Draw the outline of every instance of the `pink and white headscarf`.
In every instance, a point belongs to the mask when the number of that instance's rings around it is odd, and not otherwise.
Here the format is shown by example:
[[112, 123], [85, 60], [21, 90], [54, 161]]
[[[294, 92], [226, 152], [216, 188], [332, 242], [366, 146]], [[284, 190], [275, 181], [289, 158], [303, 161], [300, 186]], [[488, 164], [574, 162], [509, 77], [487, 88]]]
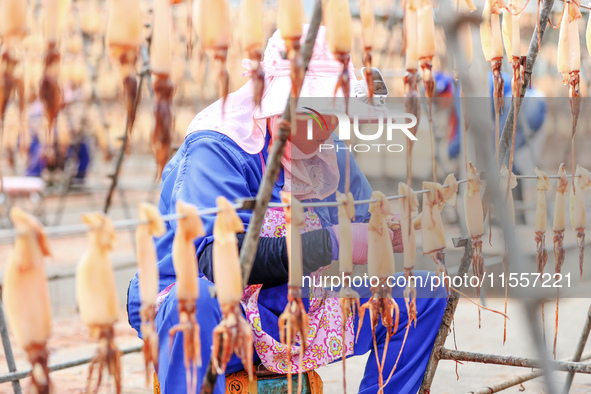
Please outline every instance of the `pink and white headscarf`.
[[[291, 92], [291, 64], [289, 60], [283, 59], [282, 54], [286, 48], [278, 30], [269, 40], [261, 64], [265, 73], [265, 87], [260, 108], [255, 106], [253, 99], [253, 84], [252, 79], [236, 91], [228, 95], [222, 118], [222, 99], [218, 100], [195, 116], [189, 127], [186, 135], [199, 131], [210, 130], [219, 132], [231, 138], [241, 149], [250, 154], [257, 154], [264, 148], [268, 118], [271, 134], [277, 130], [279, 121]], [[288, 142], [282, 162], [285, 178], [284, 190], [290, 190], [294, 196], [301, 200], [313, 198], [323, 199], [335, 192], [339, 181], [339, 172], [335, 150], [316, 151], [308, 155], [303, 154], [296, 146]], [[326, 28], [322, 25], [319, 30], [300, 96], [305, 97], [332, 97], [342, 66], [331, 53], [326, 42]], [[351, 61], [348, 68], [352, 91], [354, 87], [356, 79]], [[247, 70], [244, 75], [249, 76], [252, 68], [250, 59], [243, 59], [243, 65]], [[304, 25], [302, 45], [308, 29], [308, 25]], [[333, 143], [332, 137], [326, 143]]]

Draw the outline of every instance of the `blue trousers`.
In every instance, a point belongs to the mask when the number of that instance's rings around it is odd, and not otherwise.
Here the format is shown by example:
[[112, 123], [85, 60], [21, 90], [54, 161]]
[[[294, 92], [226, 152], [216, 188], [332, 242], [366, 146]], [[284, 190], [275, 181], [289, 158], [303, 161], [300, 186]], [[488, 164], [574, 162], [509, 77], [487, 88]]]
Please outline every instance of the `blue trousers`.
[[[420, 387], [446, 305], [447, 297], [446, 290], [441, 286], [432, 292], [429, 286], [432, 273], [416, 271], [415, 275], [426, 279], [421, 288], [417, 282], [417, 325], [410, 328], [406, 344], [395, 372], [385, 389], [385, 393], [416, 393]], [[182, 335], [176, 335], [172, 344], [172, 349], [169, 349], [169, 329], [178, 323], [178, 303], [174, 287], [161, 306], [156, 318], [156, 325], [160, 341], [159, 368], [158, 376], [163, 394], [186, 394], [186, 389]], [[212, 286], [211, 282], [200, 278], [200, 296], [197, 306], [197, 320], [201, 330], [201, 353], [203, 365], [198, 371], [198, 388], [201, 387], [211, 353], [213, 330], [220, 321], [222, 316], [217, 300], [211, 298], [208, 288]], [[361, 394], [377, 393], [379, 379], [369, 315], [366, 311], [359, 338], [355, 344], [354, 355], [362, 355], [370, 353], [363, 378], [359, 388]], [[259, 297], [259, 308], [263, 329], [278, 340], [277, 319], [287, 303], [287, 287], [283, 285], [261, 290]], [[400, 321], [398, 330], [390, 340], [384, 366], [384, 380], [388, 376], [396, 361], [403, 341], [408, 319], [402, 293], [404, 289], [394, 287], [392, 294], [400, 308]], [[128, 302], [128, 311], [132, 325], [139, 332], [139, 304], [135, 302]], [[378, 354], [381, 359], [387, 333], [385, 328], [380, 322], [376, 330]], [[234, 355], [227, 367], [226, 373], [232, 373], [243, 369], [241, 361]], [[214, 393], [221, 394], [225, 393], [225, 377], [219, 375]], [[370, 288], [357, 288], [363, 305], [371, 295]], [[354, 325], [356, 334], [360, 320], [356, 314]], [[260, 361], [255, 351], [254, 362]]]

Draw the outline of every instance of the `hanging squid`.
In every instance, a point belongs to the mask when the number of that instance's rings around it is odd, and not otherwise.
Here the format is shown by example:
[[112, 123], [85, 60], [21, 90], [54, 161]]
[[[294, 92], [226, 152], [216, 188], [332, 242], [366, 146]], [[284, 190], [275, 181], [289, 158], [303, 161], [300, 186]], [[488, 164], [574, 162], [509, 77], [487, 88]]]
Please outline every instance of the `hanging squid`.
[[177, 223], [177, 228], [173, 242], [172, 255], [176, 279], [176, 287], [178, 303], [179, 323], [170, 329], [169, 335], [171, 346], [175, 335], [179, 332], [183, 334], [184, 363], [186, 375], [187, 393], [196, 393], [197, 381], [197, 369], [201, 364], [200, 328], [196, 320], [197, 308], [197, 300], [199, 296], [199, 290], [198, 273], [194, 240], [205, 234], [202, 221], [195, 206], [183, 202], [179, 200], [176, 204], [176, 213], [181, 216]]
[[406, 279], [407, 286], [404, 291], [404, 295], [408, 316], [408, 325], [414, 323], [416, 328], [417, 318], [417, 314], [416, 303], [417, 293], [414, 281], [411, 278], [415, 277], [413, 272], [416, 259], [416, 235], [414, 226], [412, 226], [412, 215], [418, 210], [418, 200], [416, 192], [403, 183], [399, 183], [398, 188], [398, 194], [404, 196], [401, 200], [402, 213], [400, 221], [402, 236], [402, 240], [404, 252], [404, 275]]
[[286, 233], [285, 237], [289, 262], [289, 277], [288, 302], [283, 313], [279, 316], [279, 330], [281, 343], [286, 346], [287, 360], [287, 375], [288, 393], [292, 393], [292, 364], [291, 359], [293, 351], [292, 347], [299, 339], [300, 345], [300, 364], [298, 368], [298, 384], [297, 393], [302, 393], [302, 366], [303, 354], [307, 347], [308, 323], [308, 316], [302, 301], [302, 287], [303, 265], [301, 230], [305, 223], [303, 207], [300, 202], [289, 193], [281, 192], [282, 203], [288, 206], [284, 208], [286, 225]]
[[[557, 70], [563, 75], [563, 84], [568, 84], [569, 90], [569, 98], [571, 109], [572, 121], [571, 144], [571, 152], [572, 174], [575, 175], [574, 142], [574, 138], [577, 126], [581, 103], [581, 93], [579, 88], [580, 82], [580, 44], [577, 20], [581, 18], [581, 14], [579, 9], [579, 5], [576, 1], [572, 0], [565, 3], [559, 34], [557, 58]], [[572, 187], [575, 193], [575, 182], [573, 182]]]
[[348, 278], [349, 280], [345, 280], [339, 294], [340, 303], [342, 314], [342, 339], [343, 347], [342, 351], [343, 373], [343, 392], [346, 393], [346, 354], [347, 350], [345, 336], [347, 323], [350, 315], [354, 319], [355, 314], [360, 308], [360, 296], [350, 285], [350, 281], [353, 270], [353, 259], [351, 222], [355, 217], [354, 197], [351, 193], [342, 194], [337, 191], [336, 197], [336, 201], [340, 203], [338, 207], [338, 219], [340, 232], [339, 241], [339, 270], [343, 278]]
[[113, 377], [117, 394], [121, 393], [121, 367], [120, 362], [121, 352], [117, 347], [115, 341], [114, 323], [118, 321], [119, 304], [113, 269], [109, 254], [116, 240], [116, 232], [112, 220], [101, 213], [84, 214], [82, 220], [89, 228], [90, 249], [81, 257], [76, 270], [76, 293], [78, 305], [82, 321], [90, 330], [91, 337], [99, 342], [96, 353], [90, 364], [86, 392], [90, 391], [91, 382], [94, 370], [98, 370], [98, 375], [95, 392], [99, 390], [102, 380], [103, 369], [106, 368], [109, 374]]
[[[443, 187], [442, 193], [443, 198], [437, 201], [437, 206], [440, 213], [446, 204], [455, 207], [457, 202], [457, 193], [459, 185], [457, 180], [454, 174], [449, 174], [446, 178]], [[420, 212], [412, 221], [415, 230], [420, 230], [422, 226], [422, 220], [423, 212]]]
[[139, 286], [141, 302], [140, 317], [141, 315], [141, 332], [144, 343], [143, 348], [143, 352], [146, 370], [146, 385], [149, 385], [149, 364], [152, 363], [156, 372], [158, 371], [158, 336], [155, 324], [155, 318], [156, 310], [155, 308], [156, 300], [159, 290], [159, 274], [157, 264], [158, 260], [154, 243], [153, 237], [159, 237], [163, 236], [166, 230], [163, 221], [156, 206], [146, 203], [139, 204], [139, 218], [143, 223], [139, 225], [136, 230], [137, 260], [139, 271]]
[[[506, 209], [510, 219], [512, 226], [515, 226], [515, 212], [513, 195], [512, 191], [517, 185], [517, 180], [515, 174], [509, 171], [506, 165], [503, 164], [500, 173], [500, 185], [501, 195], [504, 199]], [[507, 323], [508, 291], [507, 280], [509, 275], [508, 270], [508, 250], [506, 246], [503, 258], [503, 263], [505, 274], [505, 282], [504, 286], [505, 290], [505, 308], [503, 345], [506, 341]]]
[[[551, 186], [548, 175], [541, 171], [536, 166], [535, 171], [538, 178], [537, 185], [537, 198], [535, 222], [535, 239], [537, 251], [536, 258], [537, 272], [542, 276], [548, 259], [548, 252], [545, 245], [545, 236], [547, 225], [546, 189], [547, 190], [551, 189]], [[545, 318], [544, 303], [541, 303], [542, 311], [542, 326], [545, 339]]]
[[34, 391], [39, 394], [49, 394], [51, 386], [49, 374], [47, 343], [51, 329], [51, 312], [49, 288], [44, 266], [44, 257], [50, 256], [49, 244], [42, 225], [36, 218], [17, 207], [13, 207], [10, 212], [10, 217], [17, 233], [15, 244], [5, 267], [2, 291], [7, 323], [17, 343], [25, 350], [28, 360], [32, 364], [31, 378]]
[[521, 90], [523, 83], [524, 63], [525, 57], [521, 57], [520, 24], [520, 14], [523, 9], [523, 0], [512, 0], [503, 12], [502, 29], [505, 51], [512, 65], [513, 71], [511, 86], [512, 88], [512, 102], [514, 109], [513, 129], [508, 170], [510, 173], [513, 168], [515, 144], [515, 138], [517, 130], [517, 119], [522, 97]]
[[[555, 272], [556, 274], [560, 274], [565, 258], [565, 250], [563, 245], [565, 226], [565, 212], [566, 208], [565, 203], [565, 194], [568, 188], [568, 182], [565, 169], [565, 164], [561, 163], [558, 173], [559, 178], [557, 182], [554, 210], [553, 226], [554, 236]], [[555, 318], [555, 333], [553, 350], [554, 358], [556, 358], [556, 352], [558, 325], [559, 309], [559, 289], [557, 289], [556, 313]]]
[[172, 70], [171, 25], [172, 17], [169, 2], [169, 0], [156, 0], [154, 14], [154, 18], [152, 36], [151, 59], [151, 70], [155, 77], [154, 90], [156, 101], [154, 109], [155, 121], [155, 126], [152, 135], [152, 148], [156, 158], [157, 166], [157, 178], [162, 177], [162, 172], [170, 156], [170, 151], [172, 140], [173, 114], [171, 109], [174, 86], [170, 78]]
[[242, 0], [240, 6], [241, 32], [242, 42], [243, 48], [246, 50], [248, 58], [252, 61], [252, 73], [251, 77], [254, 83], [254, 101], [256, 106], [260, 106], [264, 89], [264, 72], [261, 63], [264, 49], [263, 14], [264, 11], [263, 0]]
[[493, 74], [493, 98], [495, 114], [495, 128], [494, 132], [495, 150], [495, 155], [498, 164], [499, 158], [499, 129], [500, 113], [504, 105], [504, 82], [501, 71], [503, 56], [503, 45], [500, 18], [501, 9], [505, 7], [503, 0], [486, 0], [484, 5], [483, 20], [480, 26], [481, 42], [483, 51], [486, 61], [491, 63]]
[[375, 19], [374, 4], [374, 0], [360, 0], [359, 8], [362, 30], [363, 45], [364, 47], [363, 62], [365, 69], [365, 79], [367, 83], [368, 91], [368, 96], [371, 101], [374, 94], [374, 86], [372, 68], [372, 55], [371, 53], [373, 48]]
[[589, 173], [586, 169], [579, 165], [577, 165], [575, 175], [574, 183], [576, 183], [576, 194], [571, 189], [570, 202], [571, 223], [573, 228], [577, 234], [577, 242], [579, 254], [580, 277], [582, 282], [584, 256], [586, 212], [585, 206], [584, 191], [591, 188], [591, 178]]
[[292, 86], [291, 97], [299, 97], [300, 89], [303, 83], [304, 73], [301, 52], [301, 45], [300, 40], [303, 33], [304, 9], [302, 0], [277, 0], [277, 26], [286, 45], [286, 56], [291, 62], [291, 84]]
[[218, 79], [222, 100], [222, 109], [223, 109], [229, 90], [229, 75], [227, 70], [226, 61], [231, 39], [230, 18], [230, 10], [228, 0], [202, 0], [199, 2], [200, 34], [201, 45], [203, 50], [212, 50], [214, 59], [220, 63], [220, 69]]
[[[430, 0], [418, 0], [417, 17], [417, 54], [420, 68], [422, 72], [423, 82], [428, 105], [428, 113], [430, 129], [433, 181], [437, 182], [436, 152], [435, 139], [433, 127], [432, 110], [433, 102], [435, 91], [435, 79], [432, 71], [433, 59], [435, 52], [435, 28], [433, 16], [433, 6]], [[410, 45], [415, 45], [411, 41]]]
[[[371, 216], [369, 223], [368, 248], [368, 276], [379, 278], [378, 285], [371, 288], [372, 296], [359, 310], [359, 324], [357, 338], [359, 335], [366, 310], [369, 310], [375, 352], [379, 375], [379, 393], [383, 393], [384, 380], [383, 375], [383, 369], [390, 339], [398, 330], [400, 309], [396, 302], [391, 296], [392, 289], [387, 283], [387, 278], [395, 274], [395, 263], [393, 250], [386, 222], [386, 217], [391, 216], [390, 206], [384, 194], [378, 191], [373, 191], [371, 198], [376, 201], [369, 204]], [[383, 356], [381, 361], [379, 358], [375, 332], [381, 316], [382, 325], [386, 328], [386, 341], [382, 352]]]
[[[484, 234], [484, 221], [482, 203], [480, 191], [482, 185], [477, 170], [471, 162], [468, 162], [469, 170], [467, 174], [467, 187], [464, 196], [464, 203], [466, 223], [467, 228], [470, 235], [473, 247], [473, 275], [479, 279], [479, 285], [476, 289], [478, 298], [480, 298], [480, 287], [482, 284], [485, 273], [484, 259], [482, 253], [482, 237]], [[479, 329], [481, 325], [481, 315], [480, 308], [478, 308], [479, 318]]]
[[348, 107], [348, 101], [350, 89], [349, 72], [348, 67], [350, 60], [350, 55], [352, 38], [351, 29], [351, 17], [348, 0], [327, 0], [324, 6], [326, 30], [328, 48], [342, 65], [342, 69], [338, 79], [334, 94], [335, 98], [339, 88], [341, 89], [345, 98], [346, 107]]
[[436, 274], [440, 276], [442, 284], [446, 278], [449, 275], [445, 264], [445, 249], [446, 245], [443, 224], [440, 213], [439, 206], [444, 204], [443, 189], [442, 185], [434, 182], [423, 182], [423, 189], [428, 191], [423, 194], [422, 215], [421, 228], [422, 226], [422, 238], [423, 254], [430, 256], [437, 266]]
[[[213, 251], [213, 267], [214, 281], [217, 277], [216, 288], [217, 296], [223, 316], [221, 321], [213, 331], [213, 345], [212, 350], [214, 365], [219, 374], [224, 372], [227, 364], [234, 353], [241, 359], [243, 365], [249, 376], [249, 380], [253, 380], [253, 336], [251, 327], [244, 317], [240, 305], [243, 292], [243, 288], [236, 233], [245, 231], [242, 221], [229, 201], [223, 197], [218, 197], [217, 204], [219, 211], [216, 218], [213, 231], [214, 238]], [[217, 356], [221, 349], [221, 356], [219, 360]]]
[[[405, 4], [404, 21], [405, 57], [405, 66], [406, 72], [404, 77], [405, 107], [406, 112], [414, 115], [417, 120], [417, 124], [410, 130], [414, 137], [417, 133], [421, 114], [419, 88], [418, 59], [417, 47], [416, 45], [418, 32], [417, 21], [417, 0], [407, 0]], [[414, 145], [414, 140], [407, 138], [407, 184], [410, 188], [412, 184], [412, 152]]]
[[[462, 49], [462, 52], [464, 55], [467, 67], [471, 66], [473, 59], [473, 45], [471, 27], [469, 23], [465, 23], [458, 28], [458, 39]], [[468, 14], [476, 10], [477, 8], [472, 0], [452, 0], [452, 4], [455, 11], [460, 14]]]
[[136, 64], [138, 56], [138, 51], [144, 40], [142, 13], [140, 4], [140, 0], [110, 0], [106, 36], [106, 41], [108, 44], [112, 58], [118, 63], [123, 83], [127, 121], [126, 125], [127, 135], [131, 136], [136, 115], [137, 104], [136, 101], [139, 100], [137, 89], [136, 70]]

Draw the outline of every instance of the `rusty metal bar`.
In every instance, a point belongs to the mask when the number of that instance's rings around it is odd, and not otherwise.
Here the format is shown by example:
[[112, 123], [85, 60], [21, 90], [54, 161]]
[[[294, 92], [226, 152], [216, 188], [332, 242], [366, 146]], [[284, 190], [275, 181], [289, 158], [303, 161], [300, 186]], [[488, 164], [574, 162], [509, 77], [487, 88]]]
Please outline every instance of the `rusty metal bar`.
[[[438, 355], [440, 360], [449, 360], [469, 362], [500, 365], [530, 368], [541, 368], [543, 362], [539, 360], [524, 357], [508, 356], [480, 353], [454, 350], [443, 348], [439, 348]], [[550, 361], [550, 363], [555, 370], [580, 373], [591, 374], [591, 364], [587, 364], [579, 362], [567, 361]]]
[[[473, 394], [493, 394], [537, 378], [543, 375], [543, 371], [539, 369], [529, 372], [525, 374], [515, 376], [499, 383], [476, 390], [471, 392]], [[591, 359], [591, 353], [587, 353], [583, 355], [579, 361], [585, 361]], [[575, 360], [570, 359], [569, 359], [563, 361], [573, 361]]]
[[[450, 332], [453, 319], [459, 299], [457, 292], [452, 292], [448, 300], [446, 308], [438, 334], [435, 340], [434, 347], [418, 394], [428, 394], [439, 362], [438, 350], [444, 346], [446, 339]], [[456, 275], [463, 276], [467, 273], [472, 261], [473, 253], [472, 243], [469, 237], [463, 238], [453, 238], [454, 247], [465, 247], [464, 254], [461, 260], [460, 266]], [[460, 287], [453, 287], [460, 291]]]
[[[591, 331], [591, 305], [588, 311], [587, 317], [581, 336], [573, 357], [573, 361], [577, 362], [581, 360], [581, 357], [584, 350]], [[563, 392], [567, 394], [570, 390], [574, 377], [575, 372], [569, 372], [566, 380]]]

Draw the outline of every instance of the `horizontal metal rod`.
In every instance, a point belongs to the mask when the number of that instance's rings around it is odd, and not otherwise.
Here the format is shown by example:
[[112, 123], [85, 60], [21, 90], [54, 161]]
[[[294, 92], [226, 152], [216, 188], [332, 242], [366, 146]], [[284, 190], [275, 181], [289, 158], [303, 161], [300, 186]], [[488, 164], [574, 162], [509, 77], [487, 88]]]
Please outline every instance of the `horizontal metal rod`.
[[[60, 363], [51, 365], [49, 367], [50, 372], [53, 372], [74, 367], [89, 363], [94, 357], [94, 355], [85, 357]], [[23, 379], [27, 377], [31, 372], [30, 368], [29, 370], [13, 372], [4, 375], [0, 375], [0, 383], [4, 383]], [[123, 356], [124, 355], [141, 351], [143, 345], [139, 345], [120, 350]]]
[[[516, 175], [516, 179], [538, 179], [538, 177], [534, 175]], [[550, 179], [558, 179], [561, 177], [557, 175], [551, 175], [547, 177]], [[566, 175], [566, 178], [572, 179], [573, 175]], [[575, 177], [579, 177], [582, 175], [575, 175]]]
[[[492, 394], [515, 386], [523, 383], [537, 378], [543, 375], [543, 370], [539, 369], [521, 375], [517, 375], [508, 379], [493, 385], [488, 386], [471, 392], [473, 394]], [[591, 352], [585, 354], [581, 357], [581, 361], [585, 361], [591, 359]], [[573, 359], [570, 358], [563, 361], [570, 361]]]
[[[490, 364], [530, 368], [541, 368], [541, 361], [524, 357], [507, 356], [461, 351], [443, 348], [439, 349], [439, 358], [443, 360], [450, 360]], [[591, 374], [591, 364], [585, 364], [580, 362], [558, 361], [549, 361], [554, 369], [561, 371]]]

